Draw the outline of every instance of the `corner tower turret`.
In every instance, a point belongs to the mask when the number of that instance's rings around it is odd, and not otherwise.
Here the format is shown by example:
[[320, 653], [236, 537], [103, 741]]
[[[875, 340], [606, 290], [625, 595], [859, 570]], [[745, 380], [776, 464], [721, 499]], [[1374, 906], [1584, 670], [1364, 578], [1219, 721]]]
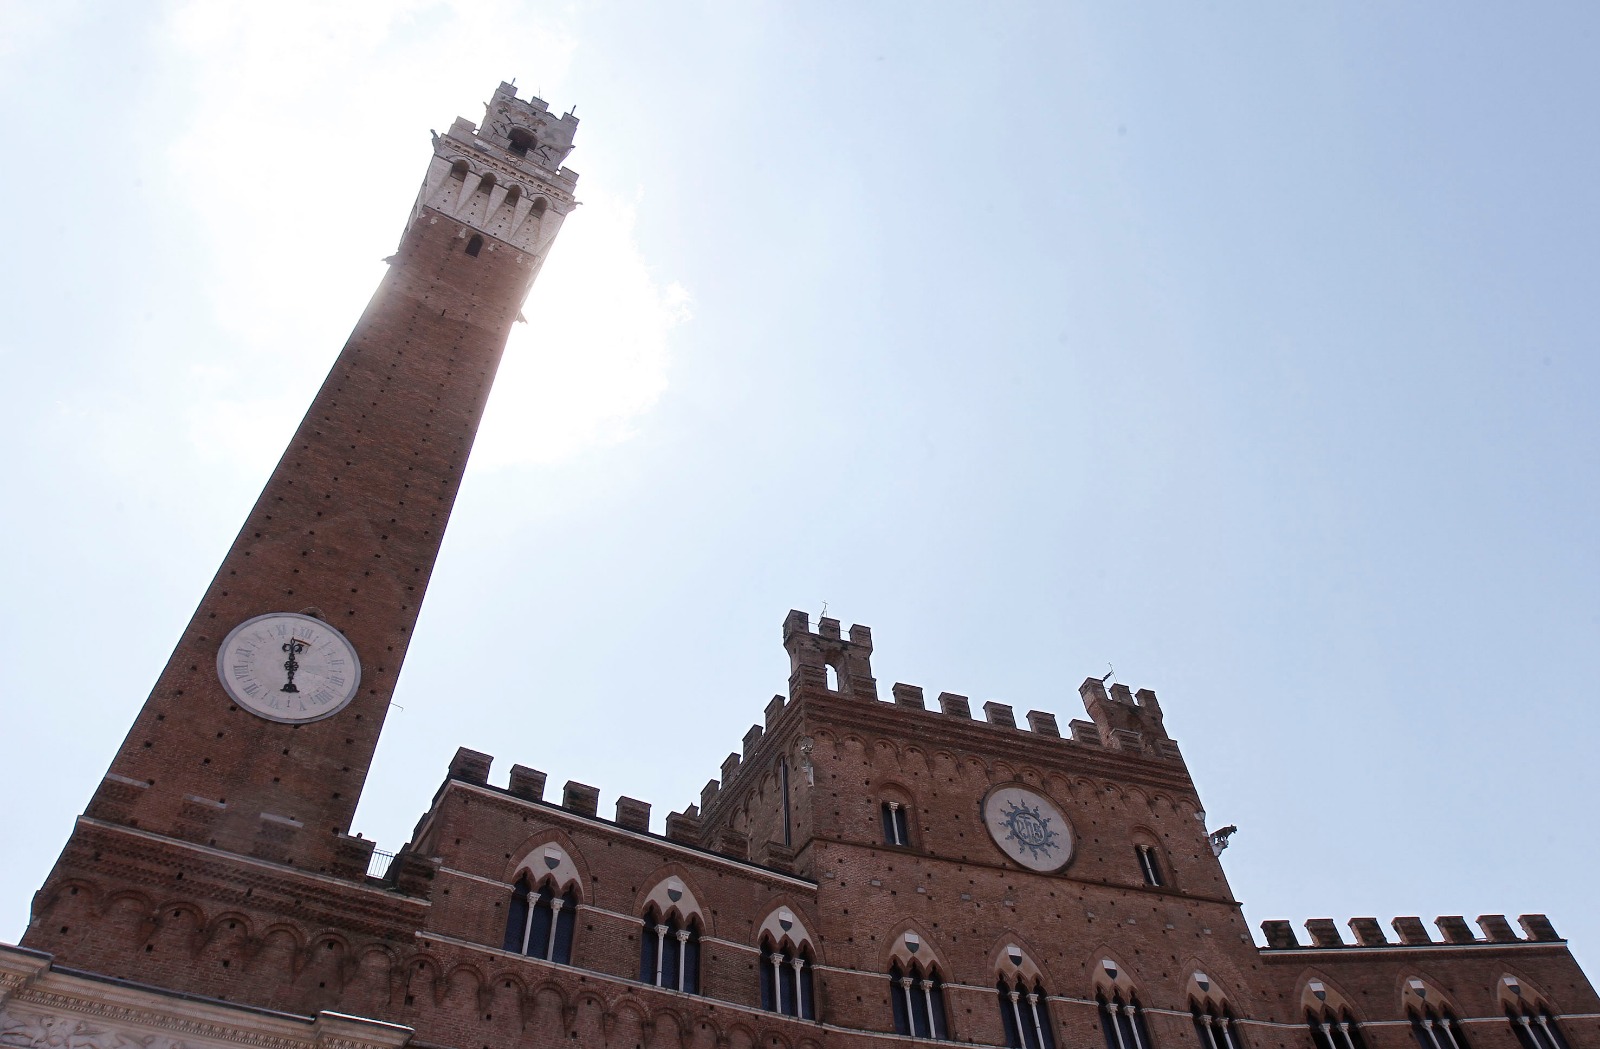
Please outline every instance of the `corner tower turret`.
[[1113, 683], [1108, 691], [1103, 680], [1090, 677], [1085, 680], [1078, 691], [1097, 730], [1101, 745], [1113, 749], [1162, 756], [1175, 756], [1176, 746], [1165, 731], [1161, 710], [1154, 691], [1144, 688], [1135, 693], [1122, 683]]
[[871, 628], [852, 624], [847, 637], [842, 635], [839, 621], [828, 617], [819, 618], [816, 632], [811, 631], [808, 616], [802, 611], [790, 610], [783, 627], [783, 642], [791, 661], [789, 687], [791, 699], [798, 699], [808, 692], [831, 693], [866, 700], [878, 700], [878, 693], [870, 662], [873, 648]]

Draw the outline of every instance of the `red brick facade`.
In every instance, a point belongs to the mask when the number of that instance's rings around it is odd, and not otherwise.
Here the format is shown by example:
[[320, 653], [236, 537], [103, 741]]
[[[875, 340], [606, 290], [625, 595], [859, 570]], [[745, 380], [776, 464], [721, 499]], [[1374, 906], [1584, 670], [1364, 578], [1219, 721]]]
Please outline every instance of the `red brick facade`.
[[[551, 163], [529, 163], [494, 114], [551, 125], [542, 103], [508, 102], [504, 85], [481, 132], [458, 121], [493, 166], [444, 142], [391, 268], [266, 487], [35, 904], [23, 946], [50, 953], [57, 965], [198, 996], [307, 1016], [327, 1010], [405, 1025], [419, 1043], [459, 1048], [739, 1049], [945, 1041], [1065, 1049], [1282, 1049], [1435, 1046], [1439, 1049], [1600, 1046], [1600, 999], [1544, 917], [1524, 916], [1519, 937], [1504, 918], [1440, 919], [1437, 939], [1413, 919], [1395, 919], [1396, 937], [1359, 918], [1347, 943], [1331, 922], [1311, 921], [1305, 947], [1286, 923], [1266, 923], [1268, 948], [1256, 947], [1203, 825], [1202, 804], [1153, 693], [1087, 680], [1081, 691], [1089, 717], [1060, 730], [1053, 715], [988, 704], [975, 720], [965, 698], [894, 684], [886, 701], [871, 673], [872, 632], [791, 611], [782, 627], [792, 675], [699, 799], [651, 834], [648, 805], [623, 797], [601, 818], [595, 789], [571, 782], [549, 802], [542, 773], [516, 766], [506, 788], [488, 786], [489, 757], [462, 750], [408, 843], [380, 878], [366, 874], [372, 845], [347, 832], [504, 342], [555, 229], [535, 243], [511, 232], [571, 209], [573, 175]], [[334, 717], [295, 726], [236, 709], [216, 681], [216, 648], [230, 627], [256, 614], [306, 609], [342, 629], [364, 661], [360, 694]], [[1013, 787], [1042, 806], [1005, 846], [984, 800]], [[515, 888], [524, 875], [573, 903], [528, 907]], [[697, 979], [663, 960], [698, 950]], [[1507, 1012], [1531, 1017], [1520, 1041]], [[571, 143], [567, 116], [551, 141]], [[1105, 1021], [1120, 1004], [1127, 1026]], [[1314, 1035], [1308, 1016], [1334, 1025]]]

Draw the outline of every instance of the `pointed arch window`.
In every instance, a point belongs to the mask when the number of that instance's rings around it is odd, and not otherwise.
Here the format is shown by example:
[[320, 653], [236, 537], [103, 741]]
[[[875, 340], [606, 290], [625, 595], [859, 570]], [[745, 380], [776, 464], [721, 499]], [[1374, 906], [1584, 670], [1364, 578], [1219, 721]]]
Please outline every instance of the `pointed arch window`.
[[1208, 1002], [1203, 1006], [1197, 1003], [1191, 1003], [1191, 1011], [1201, 1049], [1242, 1049], [1232, 1014], [1228, 1006]]
[[519, 878], [514, 888], [508, 914], [504, 950], [563, 964], [570, 964], [577, 905], [575, 891], [569, 885], [563, 892], [551, 878], [542, 879], [536, 887], [531, 884], [525, 872]]
[[655, 986], [692, 994], [699, 994], [699, 931], [697, 919], [684, 919], [674, 910], [663, 918], [652, 905], [646, 910], [641, 938], [640, 981]]
[[946, 1040], [948, 1033], [941, 978], [934, 967], [923, 968], [918, 962], [903, 966], [898, 960], [892, 964], [889, 974], [891, 983], [891, 1003], [896, 1033], [914, 1037]]
[[780, 945], [768, 937], [764, 937], [761, 944], [761, 1005], [765, 1010], [802, 1019], [811, 1020], [816, 1018], [814, 1001], [813, 962], [808, 945], [795, 946], [786, 939]]
[[1412, 1007], [1409, 1011], [1413, 1033], [1421, 1049], [1469, 1049], [1464, 1033], [1454, 1015], [1445, 1007], [1436, 1007], [1429, 1001], [1418, 1007]]
[[1012, 1049], [1056, 1049], [1047, 1006], [1047, 996], [1038, 980], [1030, 981], [1019, 975], [1011, 978], [1003, 977], [998, 981], [999, 1003], [1006, 1040], [1005, 1044]]
[[1100, 1023], [1105, 1039], [1107, 1049], [1153, 1049], [1143, 1014], [1136, 997], [1130, 994], [1125, 996], [1118, 988], [1108, 996], [1103, 993], [1098, 996]]
[[1520, 1001], [1515, 1007], [1508, 1007], [1507, 1015], [1516, 1036], [1523, 1049], [1570, 1049], [1569, 1044], [1557, 1025], [1556, 1018], [1548, 1009]]

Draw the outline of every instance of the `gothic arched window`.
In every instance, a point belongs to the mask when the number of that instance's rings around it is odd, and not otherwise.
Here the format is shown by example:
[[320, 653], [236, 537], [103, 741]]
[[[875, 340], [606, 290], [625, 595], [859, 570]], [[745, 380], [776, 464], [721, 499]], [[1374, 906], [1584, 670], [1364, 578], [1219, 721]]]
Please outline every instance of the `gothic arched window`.
[[897, 961], [892, 964], [889, 974], [891, 985], [891, 1002], [895, 1029], [899, 1034], [942, 1040], [947, 1039], [947, 1024], [942, 991], [942, 982], [936, 969], [932, 965], [924, 969], [920, 963], [912, 963], [906, 966]]
[[563, 892], [550, 877], [541, 880], [536, 888], [530, 885], [528, 874], [524, 871], [515, 885], [509, 910], [504, 945], [505, 950], [563, 964], [570, 964], [577, 903], [574, 889], [569, 886]]
[[998, 982], [999, 1003], [1007, 1046], [1013, 1049], [1056, 1049], [1047, 1008], [1047, 997], [1037, 978], [1031, 982], [1021, 975], [1011, 978], [1002, 976]]
[[699, 992], [699, 925], [693, 918], [685, 920], [674, 909], [663, 919], [652, 905], [646, 910], [641, 938], [640, 981], [651, 985], [693, 994]]
[[1141, 1009], [1136, 997], [1130, 994], [1125, 996], [1121, 989], [1116, 989], [1109, 996], [1103, 993], [1098, 996], [1100, 1023], [1108, 1049], [1151, 1049], [1152, 1045]]

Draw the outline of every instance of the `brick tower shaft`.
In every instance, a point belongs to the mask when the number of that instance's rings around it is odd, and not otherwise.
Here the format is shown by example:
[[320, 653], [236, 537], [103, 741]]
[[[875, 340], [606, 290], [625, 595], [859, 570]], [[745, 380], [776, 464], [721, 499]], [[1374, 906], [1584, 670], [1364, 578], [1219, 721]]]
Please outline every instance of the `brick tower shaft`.
[[[481, 131], [463, 119], [436, 140], [429, 171], [396, 255], [211, 583], [87, 811], [86, 818], [317, 870], [357, 872], [370, 845], [346, 838], [508, 334], [565, 214], [573, 208], [576, 176], [561, 166], [576, 126], [574, 117], [553, 118], [540, 100], [522, 101], [503, 83]], [[267, 720], [232, 702], [218, 679], [217, 649], [231, 628], [253, 617], [274, 612], [303, 612], [338, 628], [352, 644], [362, 665], [358, 693], [335, 716], [296, 725]]]

